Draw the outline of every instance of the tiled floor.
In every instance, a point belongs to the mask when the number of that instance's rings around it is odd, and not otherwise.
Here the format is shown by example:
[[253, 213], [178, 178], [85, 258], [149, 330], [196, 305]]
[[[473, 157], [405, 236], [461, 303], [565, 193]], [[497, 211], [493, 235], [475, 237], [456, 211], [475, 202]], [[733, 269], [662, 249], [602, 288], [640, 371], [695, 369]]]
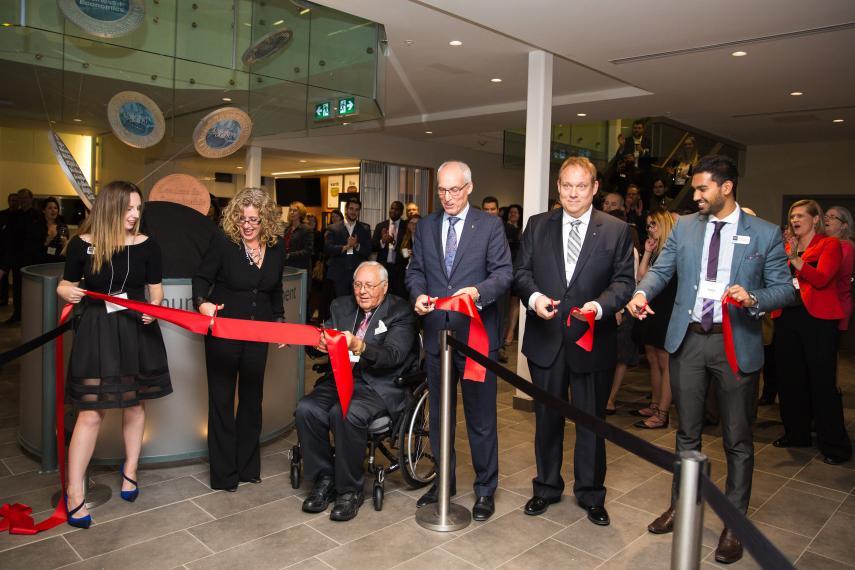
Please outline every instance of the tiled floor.
[[[207, 466], [204, 462], [144, 469], [140, 471], [141, 496], [134, 505], [114, 499], [93, 511], [94, 525], [88, 532], [63, 526], [38, 536], [0, 535], [0, 568], [25, 569], [71, 567], [108, 568], [337, 568], [510, 568], [661, 568], [669, 566], [671, 537], [647, 534], [645, 526], [667, 506], [670, 480], [665, 473], [609, 443], [608, 505], [613, 525], [604, 528], [591, 525], [569, 495], [540, 518], [523, 515], [521, 508], [529, 496], [534, 467], [532, 415], [512, 409], [512, 391], [502, 383], [498, 399], [500, 435], [500, 488], [496, 496], [497, 514], [487, 523], [474, 523], [460, 532], [445, 534], [426, 531], [414, 523], [415, 501], [422, 491], [407, 489], [397, 474], [389, 477], [384, 510], [375, 512], [368, 501], [353, 522], [333, 524], [326, 515], [306, 515], [299, 508], [308, 486], [296, 491], [289, 486], [287, 450], [294, 441], [293, 432], [263, 448], [263, 483], [242, 485], [236, 493], [212, 492], [207, 485]], [[757, 525], [799, 568], [852, 568], [855, 563], [855, 463], [834, 467], [824, 465], [815, 449], [787, 451], [769, 445], [781, 431], [776, 407], [763, 407], [756, 428], [756, 468], [750, 512]], [[15, 441], [18, 412], [17, 364], [12, 363], [0, 370], [0, 502], [22, 502], [33, 506], [39, 520], [48, 513], [50, 496], [56, 489], [56, 474], [37, 474], [37, 462], [22, 454]], [[673, 448], [674, 430], [644, 431], [631, 427], [636, 418], [627, 413], [644, 400], [646, 371], [632, 370], [620, 395], [620, 411], [609, 420], [663, 446]], [[458, 425], [458, 503], [471, 507], [473, 474], [463, 425]], [[855, 357], [847, 357], [841, 365], [850, 434], [855, 435]], [[722, 524], [707, 508], [703, 544], [704, 568], [715, 567], [712, 555]], [[704, 440], [717, 481], [725, 475], [720, 434], [711, 429]], [[19, 329], [0, 326], [0, 351], [17, 344]], [[119, 476], [115, 470], [101, 470], [96, 478], [118, 490]], [[565, 474], [571, 487], [572, 454], [567, 454]], [[574, 427], [567, 426], [567, 449], [572, 449]], [[748, 556], [734, 568], [756, 567]]]

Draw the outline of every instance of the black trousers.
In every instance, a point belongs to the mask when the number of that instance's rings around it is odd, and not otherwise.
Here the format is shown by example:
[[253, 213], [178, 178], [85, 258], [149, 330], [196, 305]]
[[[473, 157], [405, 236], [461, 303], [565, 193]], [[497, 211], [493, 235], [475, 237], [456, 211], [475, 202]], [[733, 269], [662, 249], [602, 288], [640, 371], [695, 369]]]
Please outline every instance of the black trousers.
[[[495, 374], [488, 371], [484, 382], [461, 380], [461, 388], [466, 425], [473, 465], [476, 474], [473, 486], [476, 496], [492, 496], [498, 486], [498, 447], [496, 397], [497, 391]], [[440, 356], [427, 354], [425, 361], [429, 390], [429, 402], [430, 410], [429, 423], [431, 448], [435, 458], [439, 461], [440, 453], [440, 419], [441, 399]], [[457, 383], [462, 375], [465, 365], [465, 358], [455, 352], [452, 369], [453, 380], [451, 395], [451, 454], [450, 463], [451, 479], [450, 484], [452, 489], [456, 489], [456, 454], [454, 448], [456, 420]], [[492, 360], [496, 360], [497, 352], [492, 350], [489, 355]]]
[[[224, 489], [236, 486], [238, 482], [260, 477], [260, 438], [262, 423], [263, 382], [268, 348], [268, 344], [215, 338], [210, 336], [205, 338], [205, 347], [209, 397], [208, 440], [211, 488]], [[235, 415], [235, 394], [236, 384], [239, 401]]]
[[13, 305], [13, 313], [11, 318], [19, 321], [21, 317], [22, 299], [22, 278], [21, 267], [12, 267], [11, 271], [12, 275]]
[[[605, 411], [615, 369], [586, 373], [574, 373], [566, 365], [563, 346], [553, 365], [542, 369], [529, 360], [529, 368], [534, 384], [557, 398], [568, 400], [568, 387], [570, 394], [569, 401], [576, 407], [601, 419], [605, 419]], [[551, 499], [560, 498], [566, 486], [561, 475], [565, 417], [535, 401], [536, 426], [535, 447], [537, 474], [533, 481], [533, 495]], [[574, 494], [579, 502], [587, 506], [604, 506], [606, 491], [604, 484], [606, 469], [605, 441], [586, 428], [577, 427], [574, 451]]]
[[775, 350], [779, 379], [780, 410], [787, 438], [795, 442], [809, 445], [811, 441], [811, 421], [817, 434], [817, 447], [824, 455], [848, 460], [852, 453], [851, 442], [845, 427], [841, 396], [836, 387], [838, 321], [813, 318], [802, 305], [784, 309], [780, 317], [776, 319]]
[[778, 384], [777, 361], [774, 347], [775, 342], [773, 337], [773, 343], [764, 346], [763, 386], [762, 393], [762, 397], [773, 401], [778, 395]]
[[[368, 427], [373, 419], [388, 413], [384, 401], [371, 387], [359, 378], [354, 377], [354, 389], [346, 418], [342, 417], [342, 412], [335, 384], [332, 378], [320, 381], [311, 393], [300, 400], [296, 410], [296, 423], [304, 461], [304, 472], [307, 480], [314, 481], [323, 476], [334, 475], [336, 490], [339, 494], [349, 492], [362, 491], [364, 482], [364, 471], [363, 466], [368, 438]], [[331, 431], [334, 437], [335, 445], [334, 458], [329, 436]]]
[[[690, 450], [701, 451], [705, 401], [708, 390], [714, 394], [717, 400], [727, 467], [727, 475], [725, 493], [731, 503], [743, 512], [747, 512], [750, 496], [753, 472], [754, 456], [752, 427], [759, 371], [750, 374], [740, 373], [739, 379], [734, 375], [726, 359], [722, 333], [705, 335], [687, 331], [682, 344], [678, 350], [671, 355], [669, 368], [673, 399], [679, 415], [679, 423], [676, 435], [676, 452]], [[676, 478], [672, 492], [672, 500], [676, 499]]]

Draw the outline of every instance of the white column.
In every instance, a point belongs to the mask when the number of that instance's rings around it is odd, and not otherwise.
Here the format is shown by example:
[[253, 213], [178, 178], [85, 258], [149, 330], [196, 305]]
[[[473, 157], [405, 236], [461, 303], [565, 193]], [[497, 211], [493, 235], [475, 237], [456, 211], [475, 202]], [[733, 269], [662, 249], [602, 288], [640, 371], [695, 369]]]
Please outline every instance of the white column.
[[248, 146], [246, 150], [246, 157], [245, 172], [246, 179], [245, 186], [252, 188], [261, 188], [261, 166], [262, 148], [257, 146]]
[[[527, 219], [532, 215], [546, 211], [550, 191], [549, 184], [549, 175], [552, 99], [553, 54], [542, 51], [529, 52], [524, 185], [523, 208]], [[527, 361], [521, 352], [522, 341], [525, 329], [526, 312], [521, 310], [519, 316], [519, 335], [517, 369], [517, 374], [530, 380]], [[514, 399], [530, 399], [523, 392], [517, 391]]]

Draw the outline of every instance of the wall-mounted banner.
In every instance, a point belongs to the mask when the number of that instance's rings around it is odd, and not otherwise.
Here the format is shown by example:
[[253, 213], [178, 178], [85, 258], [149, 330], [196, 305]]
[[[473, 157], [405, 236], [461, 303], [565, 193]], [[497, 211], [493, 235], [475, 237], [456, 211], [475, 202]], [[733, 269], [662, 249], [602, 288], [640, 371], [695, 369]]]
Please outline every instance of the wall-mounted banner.
[[57, 0], [58, 6], [67, 20], [75, 24], [88, 33], [101, 38], [115, 38], [124, 36], [134, 31], [142, 24], [145, 13], [144, 0]]
[[75, 191], [89, 210], [95, 200], [95, 195], [91, 187], [76, 161], [65, 144], [56, 132], [51, 130], [48, 134], [51, 147], [59, 164]]
[[344, 175], [344, 184], [343, 188], [345, 193], [352, 193], [354, 194], [359, 192], [360, 178], [359, 173], [355, 174], [350, 174]]
[[291, 30], [287, 28], [282, 28], [265, 35], [253, 43], [242, 55], [242, 60], [245, 65], [250, 65], [258, 62], [274, 54], [286, 46], [291, 39], [293, 34]]
[[339, 208], [339, 196], [342, 190], [342, 175], [330, 175], [327, 180], [327, 208]]
[[158, 144], [163, 138], [165, 131], [165, 124], [163, 115], [156, 103], [148, 97], [140, 93], [132, 91], [123, 91], [113, 96], [108, 105], [108, 119], [113, 132], [119, 140], [134, 148], [147, 148]]
[[157, 181], [153, 187], [148, 197], [148, 201], [163, 201], [177, 203], [193, 209], [199, 212], [203, 215], [207, 215], [210, 205], [210, 195], [204, 184], [194, 177], [186, 174], [171, 174]]
[[234, 107], [226, 107], [210, 113], [199, 122], [194, 131], [193, 138], [195, 149], [202, 156], [208, 158], [221, 158], [232, 154], [242, 147], [250, 137], [252, 129], [252, 119], [243, 111]]

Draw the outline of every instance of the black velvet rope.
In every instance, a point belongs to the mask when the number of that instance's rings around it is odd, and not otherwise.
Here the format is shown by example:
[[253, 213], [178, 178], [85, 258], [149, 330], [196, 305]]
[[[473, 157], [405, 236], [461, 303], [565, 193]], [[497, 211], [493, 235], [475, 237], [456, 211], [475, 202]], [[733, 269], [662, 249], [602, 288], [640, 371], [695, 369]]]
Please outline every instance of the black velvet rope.
[[62, 334], [71, 329], [72, 325], [73, 319], [69, 319], [67, 322], [54, 329], [1, 354], [0, 355], [0, 366], [4, 365], [53, 340]]

